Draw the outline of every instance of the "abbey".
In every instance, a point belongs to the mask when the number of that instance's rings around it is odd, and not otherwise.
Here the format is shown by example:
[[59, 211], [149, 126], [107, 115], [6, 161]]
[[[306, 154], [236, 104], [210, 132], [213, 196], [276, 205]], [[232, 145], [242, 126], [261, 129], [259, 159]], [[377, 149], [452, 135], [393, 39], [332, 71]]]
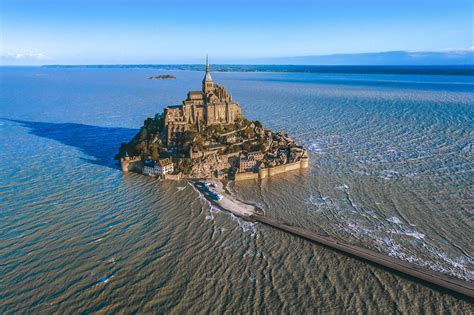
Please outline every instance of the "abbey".
[[202, 125], [208, 126], [216, 124], [231, 124], [243, 118], [239, 104], [233, 102], [231, 97], [224, 87], [214, 82], [209, 71], [209, 66], [208, 59], [206, 56], [206, 71], [202, 83], [202, 91], [189, 91], [186, 98], [181, 105], [169, 106], [165, 109], [165, 120], [164, 122], [167, 134], [167, 143], [172, 144], [181, 134], [190, 129], [197, 128], [198, 132]]

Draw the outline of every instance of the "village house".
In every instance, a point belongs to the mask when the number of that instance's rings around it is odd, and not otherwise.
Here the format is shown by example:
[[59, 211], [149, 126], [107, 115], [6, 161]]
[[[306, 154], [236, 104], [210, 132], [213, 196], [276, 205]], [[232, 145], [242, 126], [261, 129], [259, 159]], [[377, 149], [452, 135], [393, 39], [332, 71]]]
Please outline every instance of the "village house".
[[252, 171], [255, 167], [257, 163], [257, 160], [250, 158], [241, 157], [239, 163], [239, 172], [243, 172]]
[[161, 175], [160, 170], [157, 168], [155, 168], [155, 165], [158, 165], [152, 160], [144, 160], [143, 163], [144, 163], [143, 170], [142, 169], [143, 174], [150, 176], [154, 176]]
[[249, 159], [253, 159], [257, 161], [261, 161], [263, 159], [264, 155], [264, 153], [260, 151], [255, 151], [247, 153], [247, 158]]
[[143, 174], [150, 176], [157, 176], [169, 174], [173, 172], [174, 170], [173, 164], [171, 160], [172, 159], [166, 158], [164, 159], [160, 159], [157, 161], [149, 160], [145, 160], [144, 163], [143, 170]]
[[166, 174], [170, 174], [174, 171], [174, 167], [172, 162], [170, 158], [166, 158], [164, 159], [159, 159], [158, 162], [159, 166], [161, 169], [161, 174], [165, 175]]

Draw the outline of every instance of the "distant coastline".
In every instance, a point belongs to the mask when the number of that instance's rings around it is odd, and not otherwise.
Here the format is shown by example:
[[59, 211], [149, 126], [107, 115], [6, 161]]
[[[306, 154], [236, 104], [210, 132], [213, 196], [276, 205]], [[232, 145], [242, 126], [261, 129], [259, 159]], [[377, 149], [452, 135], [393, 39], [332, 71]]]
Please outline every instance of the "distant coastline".
[[[402, 66], [398, 65], [390, 66], [375, 66], [363, 65], [359, 66], [353, 65], [284, 65], [250, 65], [228, 64], [214, 65], [214, 72], [271, 72], [294, 73], [337, 73], [360, 74], [409, 74], [432, 75], [465, 75], [469, 76], [474, 75], [474, 65], [460, 65], [420, 66]], [[202, 71], [202, 64], [123, 64], [99, 65], [45, 65], [41, 67], [50, 68], [122, 68], [153, 69], [165, 71], [181, 70], [196, 71]]]

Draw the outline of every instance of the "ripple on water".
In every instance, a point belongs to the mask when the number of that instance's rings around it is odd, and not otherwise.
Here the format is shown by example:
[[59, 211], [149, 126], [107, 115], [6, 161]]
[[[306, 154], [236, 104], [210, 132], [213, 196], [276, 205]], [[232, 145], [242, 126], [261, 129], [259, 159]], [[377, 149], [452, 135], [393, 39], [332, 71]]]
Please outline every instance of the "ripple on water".
[[[134, 136], [145, 117], [162, 109], [162, 104], [173, 104], [201, 79], [201, 72], [177, 72], [178, 80], [157, 83], [147, 79], [156, 69], [26, 69], [3, 69], [2, 116], [18, 120], [2, 120], [0, 124], [0, 254], [2, 278], [0, 285], [0, 313], [30, 312], [35, 313], [75, 312], [210, 313], [238, 312], [305, 313], [314, 312], [383, 313], [395, 309], [400, 312], [465, 313], [472, 307], [468, 303], [275, 230], [263, 227], [217, 210], [184, 182], [162, 182], [134, 174], [122, 174], [112, 159], [119, 145]], [[420, 265], [466, 279], [474, 280], [471, 237], [472, 181], [472, 124], [474, 97], [468, 78], [406, 75], [288, 74], [237, 73], [215, 73], [216, 80], [229, 87], [249, 118], [257, 119], [270, 128], [286, 130], [310, 150], [311, 170], [235, 188], [238, 193], [265, 208], [267, 213], [299, 225], [320, 230]]]

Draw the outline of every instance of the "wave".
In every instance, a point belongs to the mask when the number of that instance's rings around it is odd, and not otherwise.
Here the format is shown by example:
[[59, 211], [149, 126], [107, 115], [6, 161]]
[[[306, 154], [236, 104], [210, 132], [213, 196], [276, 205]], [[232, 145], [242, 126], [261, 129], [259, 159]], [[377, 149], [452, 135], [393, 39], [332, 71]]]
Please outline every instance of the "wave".
[[[318, 197], [311, 193], [306, 199], [307, 204], [316, 208], [316, 212], [323, 216], [328, 215], [328, 220], [334, 221], [339, 231], [346, 233], [370, 247], [374, 246], [386, 254], [436, 271], [440, 271], [462, 279], [474, 281], [474, 273], [470, 268], [474, 262], [472, 258], [466, 256], [452, 257], [448, 254], [437, 249], [427, 239], [425, 234], [419, 231], [411, 224], [405, 225], [404, 222], [395, 216], [389, 217], [385, 220], [389, 225], [378, 219], [376, 215], [371, 211], [361, 207], [356, 206], [353, 201], [349, 201], [349, 206], [357, 211], [354, 211], [341, 205], [339, 201], [333, 198], [320, 196]], [[337, 214], [330, 214], [333, 210]]]

